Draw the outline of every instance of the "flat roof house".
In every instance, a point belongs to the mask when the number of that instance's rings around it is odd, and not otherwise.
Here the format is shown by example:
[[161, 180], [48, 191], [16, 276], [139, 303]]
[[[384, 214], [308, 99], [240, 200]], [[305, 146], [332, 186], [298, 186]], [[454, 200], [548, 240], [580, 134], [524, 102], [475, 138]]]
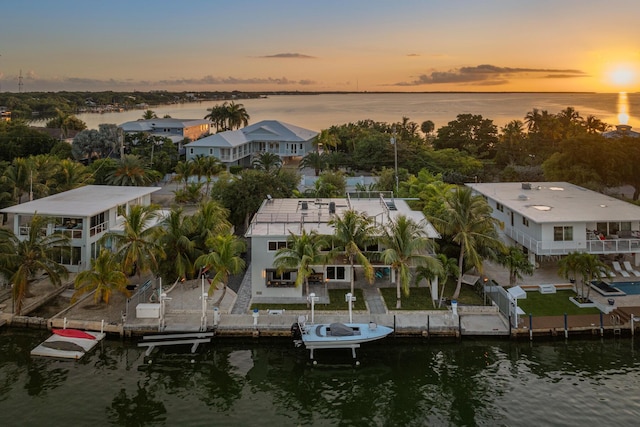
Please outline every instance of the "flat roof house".
[[579, 251], [602, 255], [634, 254], [636, 266], [640, 261], [640, 207], [624, 201], [565, 182], [535, 182], [531, 183], [466, 183], [476, 193], [483, 195], [493, 209], [493, 215], [500, 223], [500, 232], [506, 243], [518, 243], [528, 250], [532, 264], [537, 256], [554, 256]]
[[48, 234], [59, 232], [69, 236], [71, 244], [71, 252], [61, 254], [60, 262], [72, 273], [90, 269], [90, 259], [96, 258], [101, 248], [100, 240], [108, 231], [122, 231], [124, 220], [123, 214], [128, 213], [132, 205], [149, 205], [151, 201], [151, 194], [161, 189], [157, 187], [136, 187], [89, 185], [83, 187], [2, 209], [0, 213], [13, 214], [13, 232], [20, 238], [26, 238], [32, 217], [36, 214], [53, 218], [44, 232]]
[[[251, 264], [250, 268], [253, 302], [269, 302], [273, 298], [283, 299], [290, 298], [298, 300], [303, 297], [304, 287], [295, 287], [296, 271], [288, 271], [279, 276], [273, 264], [278, 248], [286, 247], [288, 236], [292, 233], [300, 235], [304, 229], [308, 232], [315, 231], [321, 235], [334, 235], [334, 230], [329, 221], [342, 215], [344, 211], [352, 209], [363, 213], [372, 218], [377, 225], [385, 225], [399, 215], [404, 215], [423, 225], [428, 238], [440, 237], [437, 232], [420, 211], [412, 211], [404, 200], [395, 199], [388, 193], [349, 193], [346, 198], [316, 199], [311, 198], [301, 199], [275, 199], [267, 198], [253, 218], [245, 236], [251, 239]], [[345, 262], [334, 261], [334, 264], [314, 266], [315, 273], [310, 278], [310, 283], [350, 282], [351, 278], [350, 266]], [[394, 282], [393, 274], [387, 266], [380, 264], [374, 264], [378, 277], [389, 277]], [[368, 250], [381, 252], [383, 248], [378, 245]]]
[[250, 166], [253, 155], [265, 152], [276, 154], [282, 158], [303, 156], [314, 150], [313, 143], [319, 132], [306, 129], [276, 120], [265, 120], [238, 130], [221, 132], [192, 142], [186, 145], [186, 159], [190, 160], [198, 156], [213, 156], [217, 158], [227, 167], [234, 165]]

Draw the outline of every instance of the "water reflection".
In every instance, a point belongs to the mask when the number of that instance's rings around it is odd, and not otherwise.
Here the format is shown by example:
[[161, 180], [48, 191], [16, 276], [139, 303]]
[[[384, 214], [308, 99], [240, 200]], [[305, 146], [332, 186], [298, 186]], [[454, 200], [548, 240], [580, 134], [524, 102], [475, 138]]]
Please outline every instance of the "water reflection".
[[290, 342], [217, 340], [194, 356], [186, 351], [163, 351], [148, 363], [142, 350], [130, 342], [109, 341], [79, 362], [29, 358], [28, 353], [43, 337], [28, 331], [12, 335], [0, 335], [0, 413], [14, 422], [5, 425], [54, 425], [71, 417], [91, 424], [142, 425], [354, 425], [565, 425], [592, 424], [598, 421], [630, 425], [640, 414], [640, 377], [634, 342], [628, 339], [557, 342], [464, 341], [452, 343], [391, 340], [363, 347], [358, 353], [362, 366], [353, 367], [349, 350], [318, 352], [319, 366], [310, 366], [307, 351], [293, 348]]
[[630, 116], [629, 115], [629, 104], [628, 97], [626, 92], [620, 92], [618, 95], [617, 109], [618, 111], [618, 120], [619, 124], [627, 125], [629, 121]]

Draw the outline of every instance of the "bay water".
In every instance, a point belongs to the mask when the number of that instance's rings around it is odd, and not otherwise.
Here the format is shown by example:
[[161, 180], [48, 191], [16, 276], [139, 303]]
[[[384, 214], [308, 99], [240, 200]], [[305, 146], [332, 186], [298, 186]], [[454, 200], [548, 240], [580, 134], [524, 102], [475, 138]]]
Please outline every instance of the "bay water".
[[[568, 107], [574, 107], [584, 119], [591, 114], [611, 125], [627, 124], [640, 129], [640, 93], [619, 94], [573, 93], [346, 93], [340, 94], [297, 95], [276, 95], [258, 99], [241, 99], [234, 101], [243, 104], [250, 116], [250, 124], [263, 120], [278, 120], [309, 129], [318, 131], [337, 125], [369, 119], [376, 121], [391, 123], [400, 122], [404, 116], [419, 124], [427, 120], [433, 121], [437, 129], [456, 119], [458, 114], [479, 114], [500, 127], [512, 120], [523, 120], [526, 114], [536, 108], [555, 114]], [[169, 116], [182, 119], [201, 119], [209, 113], [206, 109], [220, 103], [211, 101], [155, 106], [149, 106], [158, 117]], [[84, 121], [90, 129], [97, 129], [100, 123], [121, 124], [125, 122], [141, 119], [144, 109], [100, 114], [90, 113], [79, 114], [78, 118]]]
[[186, 350], [166, 348], [149, 360], [132, 340], [108, 339], [79, 361], [32, 358], [28, 352], [50, 335], [46, 330], [5, 329], [0, 335], [0, 426], [122, 425], [239, 426], [521, 426], [636, 425], [640, 415], [640, 378], [638, 344], [633, 338], [582, 339], [524, 342], [485, 339], [451, 342], [390, 338], [381, 342], [366, 344], [357, 351], [361, 366], [353, 366], [349, 349], [316, 351], [318, 365], [309, 364], [307, 350], [295, 348], [287, 339], [218, 339], [192, 355]]

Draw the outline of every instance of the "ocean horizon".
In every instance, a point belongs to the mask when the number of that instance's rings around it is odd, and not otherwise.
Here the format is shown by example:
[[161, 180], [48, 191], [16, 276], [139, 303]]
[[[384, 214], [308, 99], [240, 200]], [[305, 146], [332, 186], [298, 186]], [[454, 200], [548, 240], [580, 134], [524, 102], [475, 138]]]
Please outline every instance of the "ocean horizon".
[[[524, 120], [525, 115], [535, 108], [555, 114], [568, 107], [573, 107], [583, 118], [592, 115], [612, 126], [619, 124], [628, 124], [635, 128], [640, 128], [640, 93], [629, 93], [624, 97], [618, 93], [552, 92], [457, 92], [396, 93], [347, 92], [294, 95], [270, 95], [265, 98], [239, 99], [234, 102], [241, 103], [250, 115], [250, 124], [263, 120], [278, 120], [308, 129], [319, 131], [333, 126], [365, 120], [371, 120], [389, 123], [401, 122], [404, 116], [419, 124], [427, 120], [434, 122], [436, 130], [454, 119], [460, 114], [478, 114], [491, 121], [500, 128], [513, 120]], [[201, 119], [208, 114], [207, 110], [223, 101], [197, 101], [190, 103], [150, 106], [158, 117], [169, 116], [182, 119]], [[126, 122], [141, 119], [145, 109], [129, 110], [123, 112], [93, 113], [77, 114], [78, 118], [84, 121], [89, 129], [97, 129], [99, 124], [108, 123], [120, 125]]]

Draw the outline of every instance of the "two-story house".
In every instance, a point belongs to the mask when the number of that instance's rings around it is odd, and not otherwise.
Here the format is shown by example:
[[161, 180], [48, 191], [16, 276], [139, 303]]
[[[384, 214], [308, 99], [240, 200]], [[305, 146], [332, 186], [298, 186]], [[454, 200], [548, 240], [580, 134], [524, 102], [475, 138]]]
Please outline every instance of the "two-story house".
[[198, 156], [213, 156], [217, 158], [227, 167], [234, 165], [250, 166], [253, 156], [260, 153], [269, 152], [277, 155], [284, 159], [291, 157], [302, 157], [314, 149], [313, 145], [318, 132], [310, 130], [275, 120], [265, 120], [238, 130], [221, 132], [190, 143], [186, 145], [186, 159], [190, 160]]
[[191, 141], [210, 135], [212, 122], [208, 120], [200, 119], [154, 118], [156, 119], [137, 120], [124, 123], [118, 126], [126, 133], [145, 133], [170, 139], [173, 143], [178, 144], [187, 139]]
[[[423, 225], [426, 236], [430, 238], [440, 237], [437, 232], [420, 211], [412, 211], [404, 200], [394, 199], [390, 192], [377, 193], [349, 193], [346, 198], [316, 199], [277, 199], [267, 198], [253, 218], [245, 236], [251, 239], [251, 272], [252, 294], [253, 302], [267, 301], [271, 298], [286, 299], [299, 299], [303, 297], [304, 287], [295, 287], [296, 271], [292, 270], [279, 274], [273, 265], [278, 249], [286, 247], [290, 233], [300, 235], [304, 229], [308, 233], [314, 231], [320, 235], [331, 236], [335, 233], [330, 221], [341, 216], [347, 210], [353, 210], [366, 214], [377, 226], [384, 226], [400, 215], [404, 215]], [[350, 282], [352, 273], [348, 261], [339, 258], [326, 265], [313, 266], [314, 272], [312, 279], [315, 283]], [[375, 265], [377, 276], [395, 282], [394, 272], [388, 266], [376, 261]], [[370, 252], [381, 252], [384, 248], [378, 243], [369, 248], [363, 248]]]
[[492, 216], [499, 221], [499, 232], [507, 243], [517, 243], [528, 251], [530, 261], [535, 264], [537, 256], [558, 256], [577, 251], [603, 255], [633, 255], [636, 266], [640, 263], [640, 207], [624, 201], [565, 182], [550, 182], [510, 183], [466, 183], [476, 193], [483, 195], [493, 209]]
[[157, 187], [136, 187], [89, 185], [75, 189], [2, 209], [0, 212], [13, 216], [13, 232], [20, 238], [26, 238], [33, 215], [48, 216], [51, 220], [43, 234], [61, 233], [67, 235], [70, 239], [71, 251], [61, 251], [59, 260], [71, 273], [90, 269], [90, 260], [97, 257], [103, 245], [108, 246], [110, 242], [101, 242], [100, 239], [108, 232], [123, 231], [124, 216], [133, 205], [149, 205], [151, 201], [151, 194], [161, 189]]

